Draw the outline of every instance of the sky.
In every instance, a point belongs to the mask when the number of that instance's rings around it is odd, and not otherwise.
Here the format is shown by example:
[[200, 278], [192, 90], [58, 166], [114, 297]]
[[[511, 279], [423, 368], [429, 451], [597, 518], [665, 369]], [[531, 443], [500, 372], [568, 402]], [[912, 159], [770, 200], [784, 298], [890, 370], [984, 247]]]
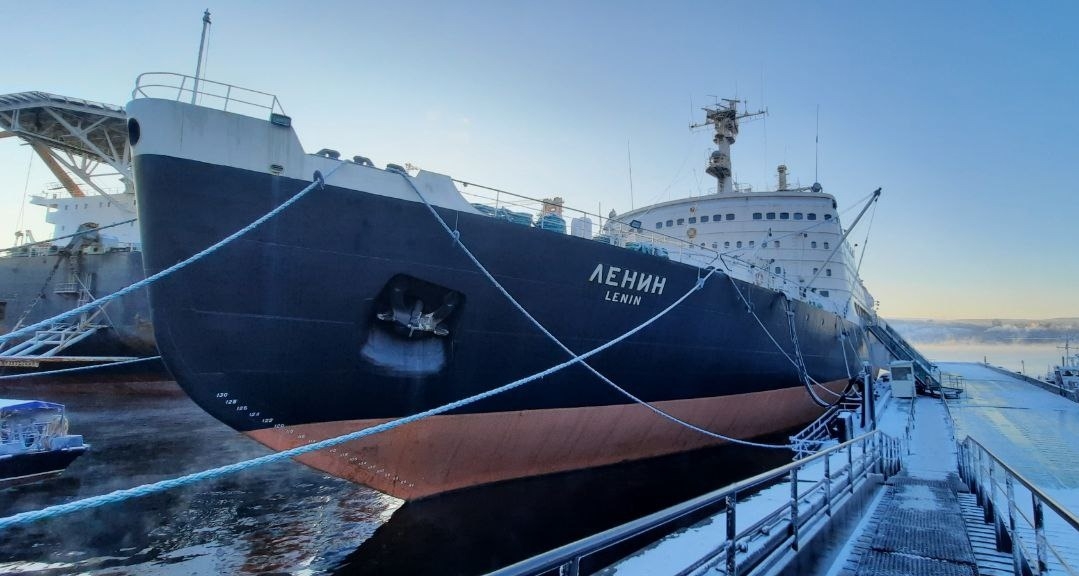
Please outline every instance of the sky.
[[[722, 2], [549, 1], [539, 2], [221, 2], [64, 2], [0, 2], [6, 44], [22, 56], [8, 59], [0, 94], [37, 90], [120, 105], [128, 102], [137, 74], [156, 70], [194, 74], [203, 9], [210, 8], [213, 20], [204, 77], [278, 95], [306, 149], [331, 148], [384, 163], [411, 164], [532, 197], [564, 196], [567, 205], [604, 213], [708, 192], [715, 182], [702, 173], [712, 144], [710, 131], [688, 129], [717, 97], [747, 99], [749, 109], [768, 108], [765, 119], [744, 123], [731, 155], [736, 180], [757, 190], [775, 187], [775, 166], [787, 164], [794, 184], [819, 180], [851, 221], [861, 199], [880, 186], [883, 196], [850, 236], [867, 253], [860, 272], [886, 318], [1079, 318], [1079, 201], [1072, 169], [1079, 159], [1079, 35], [1079, 4], [1068, 2]], [[55, 179], [14, 138], [0, 141], [0, 240], [12, 244], [24, 195], [38, 192]], [[52, 235], [41, 207], [28, 206], [20, 222], [40, 239]]]

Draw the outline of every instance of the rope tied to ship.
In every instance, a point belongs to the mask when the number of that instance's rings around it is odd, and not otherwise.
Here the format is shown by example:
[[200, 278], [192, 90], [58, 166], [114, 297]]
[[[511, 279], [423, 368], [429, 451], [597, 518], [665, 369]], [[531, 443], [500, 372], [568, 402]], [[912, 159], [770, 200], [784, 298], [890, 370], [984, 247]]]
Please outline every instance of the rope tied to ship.
[[800, 363], [790, 356], [782, 346], [771, 333], [766, 326], [753, 309], [750, 301], [746, 298], [738, 287], [734, 279], [728, 275], [728, 277], [735, 291], [746, 307], [748, 313], [752, 315], [766, 335], [783, 355], [799, 372], [800, 378], [804, 377], [807, 390], [813, 399], [815, 403], [823, 407], [831, 407], [833, 403], [828, 403], [820, 399], [815, 393], [809, 383], [811, 383], [826, 390], [831, 394], [836, 396], [840, 399], [844, 396], [834, 392], [812, 378]]
[[618, 337], [587, 352], [534, 374], [481, 393], [412, 415], [360, 430], [287, 450], [220, 467], [132, 488], [119, 490], [106, 494], [17, 514], [0, 519], [0, 531], [15, 526], [22, 525], [165, 491], [296, 457], [370, 436], [460, 408], [481, 400], [506, 392], [550, 375], [575, 364], [584, 364], [585, 360], [614, 346], [644, 329], [678, 306], [703, 286], [703, 281], [699, 281], [673, 303], [641, 324]]
[[[506, 299], [549, 339], [574, 359], [581, 357], [567, 347], [522, 306], [495, 278], [460, 239], [460, 231], [451, 227], [438, 213], [404, 170], [391, 166], [387, 171], [398, 173], [417, 195], [444, 230], [452, 237], [468, 258]], [[683, 420], [645, 401], [612, 381], [585, 362], [580, 363], [602, 381], [627, 398], [660, 416], [677, 424], [715, 439], [752, 447], [789, 450], [794, 446], [790, 444], [777, 445], [753, 442], [727, 436], [710, 431]], [[717, 271], [715, 267], [708, 265], [706, 274], [698, 279], [694, 286], [685, 295], [659, 314], [637, 328], [642, 329], [664, 315], [676, 305], [682, 302], [692, 293], [702, 289], [709, 278]], [[719, 254], [711, 262], [721, 259]]]
[[158, 354], [157, 356], [151, 356], [92, 365], [52, 370], [0, 376], [0, 381], [9, 380], [17, 380], [36, 377], [87, 371], [104, 368], [110, 368], [162, 359]]
[[[641, 331], [680, 305], [694, 293], [702, 289], [706, 281], [716, 270], [712, 267], [706, 275], [698, 279], [688, 291], [668, 306], [641, 324], [618, 337], [585, 353], [578, 355], [570, 352], [573, 358], [542, 371], [496, 388], [422, 412], [378, 425], [291, 449], [237, 463], [119, 491], [0, 518], [0, 530], [124, 501], [228, 475], [233, 473], [292, 458], [370, 436], [466, 406], [470, 404], [508, 391], [545, 377], [578, 363], [588, 365], [583, 361], [618, 344]], [[288, 201], [233, 235], [188, 259], [147, 279], [154, 281], [210, 253], [269, 219], [318, 185], [320, 180], [316, 178], [314, 182]], [[790, 449], [790, 446], [776, 446], [731, 439], [735, 442], [761, 447]], [[662, 414], [659, 410], [625, 392], [628, 396]], [[706, 434], [713, 434], [686, 423], [685, 425]], [[439, 217], [444, 228], [449, 230], [448, 225]], [[474, 259], [463, 244], [459, 245]], [[327, 176], [337, 170], [336, 166]]]
[[39, 329], [47, 327], [56, 322], [82, 314], [143, 288], [196, 262], [245, 235], [291, 206], [316, 188], [322, 189], [325, 185], [325, 178], [333, 175], [344, 163], [342, 162], [330, 170], [324, 177], [320, 171], [315, 171], [313, 177], [314, 181], [287, 200], [243, 228], [212, 245], [180, 262], [106, 296], [101, 297], [63, 313], [0, 336], [0, 344], [30, 334]]

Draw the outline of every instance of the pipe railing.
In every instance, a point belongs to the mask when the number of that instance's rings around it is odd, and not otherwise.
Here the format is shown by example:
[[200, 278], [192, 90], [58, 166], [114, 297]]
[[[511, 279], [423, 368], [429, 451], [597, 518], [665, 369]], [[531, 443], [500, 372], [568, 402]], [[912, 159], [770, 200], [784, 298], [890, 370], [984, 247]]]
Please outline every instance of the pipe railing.
[[[875, 430], [857, 438], [802, 459], [633, 521], [522, 561], [491, 573], [495, 576], [511, 576], [553, 574], [575, 576], [594, 573], [638, 550], [665, 537], [691, 519], [722, 512], [726, 521], [726, 539], [715, 548], [695, 560], [687, 560], [687, 566], [676, 573], [683, 574], [703, 568], [717, 567], [729, 576], [745, 573], [781, 551], [798, 551], [808, 525], [833, 513], [834, 508], [852, 496], [873, 471], [888, 476], [896, 474], [900, 468], [901, 448], [900, 441]], [[743, 530], [737, 531], [738, 496], [753, 493], [784, 478], [790, 482], [790, 499]], [[819, 480], [799, 483], [799, 475], [810, 476], [808, 468], [819, 464], [824, 468]], [[833, 468], [832, 456], [838, 456], [843, 464]], [[750, 540], [765, 539], [760, 545], [749, 546]]]
[[[983, 511], [983, 520], [988, 524], [993, 524], [997, 548], [1000, 552], [1011, 552], [1014, 574], [1044, 574], [1054, 567], [1054, 571], [1079, 576], [1079, 564], [1074, 557], [1075, 551], [1060, 550], [1059, 542], [1051, 542], [1046, 531], [1045, 508], [1050, 510], [1068, 533], [1065, 542], [1079, 542], [1079, 518], [980, 443], [968, 436], [958, 445], [958, 457], [961, 477], [975, 496]], [[1016, 497], [1016, 483], [1029, 494], [1029, 508]]]
[[[157, 97], [156, 94], [165, 94], [178, 100], [189, 101], [192, 96], [210, 100], [214, 104], [220, 105], [222, 110], [228, 111], [230, 104], [234, 105], [238, 104], [268, 111], [272, 114], [284, 115], [285, 113], [277, 97], [272, 94], [200, 78], [196, 82], [194, 77], [183, 74], [167, 72], [147, 72], [139, 75], [132, 93], [132, 99], [143, 97]], [[201, 99], [199, 105], [205, 105]], [[187, 86], [190, 80], [191, 86]]]
[[[687, 240], [616, 218], [612, 219], [599, 214], [559, 204], [558, 211], [566, 222], [567, 233], [573, 234], [573, 219], [589, 222], [587, 231], [581, 231], [587, 237], [621, 247], [648, 246], [660, 249], [659, 253], [673, 260], [702, 267], [716, 267], [733, 274], [736, 278], [770, 289], [784, 292], [793, 297], [801, 292], [801, 285], [784, 275], [775, 273], [767, 260], [753, 261], [753, 248], [726, 249], [720, 246], [712, 247], [711, 243]], [[544, 212], [545, 207], [554, 205], [550, 202], [461, 180], [454, 180], [462, 196], [475, 206], [486, 206], [496, 211], [503, 209], [518, 212], [520, 216], [533, 220]], [[810, 301], [823, 308], [830, 300], [814, 295], [805, 295], [798, 298]]]

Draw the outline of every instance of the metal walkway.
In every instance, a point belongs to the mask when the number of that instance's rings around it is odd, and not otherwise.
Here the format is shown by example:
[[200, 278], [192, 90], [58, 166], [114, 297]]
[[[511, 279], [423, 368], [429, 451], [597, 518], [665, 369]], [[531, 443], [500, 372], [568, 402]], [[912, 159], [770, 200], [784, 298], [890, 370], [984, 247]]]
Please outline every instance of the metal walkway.
[[[942, 364], [943, 372], [962, 376], [967, 384], [965, 397], [943, 403], [937, 399], [920, 398], [913, 401], [915, 409], [904, 473], [890, 480], [888, 488], [844, 556], [828, 571], [828, 575], [849, 576], [939, 574], [943, 575], [1072, 573], [1079, 562], [1079, 537], [1065, 517], [1041, 512], [1058, 504], [1076, 510], [1079, 503], [1079, 448], [1073, 443], [1079, 428], [1079, 405], [1018, 379], [977, 364]], [[969, 438], [997, 454], [1016, 474], [969, 454], [956, 454], [954, 438]], [[1037, 511], [1030, 510], [1034, 490], [1025, 490], [1022, 475], [1054, 501], [1033, 498]], [[957, 461], [964, 462], [964, 478], [975, 490], [975, 494], [959, 479]], [[1039, 526], [1041, 534], [1032, 526], [1023, 526], [1024, 518]], [[954, 420], [954, 437], [947, 423]]]

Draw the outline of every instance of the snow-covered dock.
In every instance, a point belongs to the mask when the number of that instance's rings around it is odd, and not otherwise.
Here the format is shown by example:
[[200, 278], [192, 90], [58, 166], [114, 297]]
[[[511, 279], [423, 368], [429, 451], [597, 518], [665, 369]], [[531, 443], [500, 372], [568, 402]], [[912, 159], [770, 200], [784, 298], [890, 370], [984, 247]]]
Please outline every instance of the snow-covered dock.
[[[878, 437], [903, 439], [902, 472], [895, 476], [877, 466], [878, 475], [862, 469], [863, 483], [839, 504], [829, 496], [826, 512], [808, 519], [789, 514], [791, 509], [821, 510], [832, 487], [817, 490], [836, 468], [832, 456], [817, 459], [792, 476], [795, 483], [812, 487], [791, 489], [791, 478], [738, 500], [737, 517], [722, 510], [688, 528], [681, 529], [612, 564], [584, 567], [589, 554], [582, 542], [564, 548], [579, 548], [568, 564], [571, 573], [633, 574], [826, 574], [830, 576], [950, 574], [1079, 574], [1079, 426], [1079, 403], [1044, 390], [1016, 375], [974, 363], [942, 363], [940, 380], [963, 388], [957, 399], [922, 395], [910, 400], [884, 396], [878, 410]], [[772, 547], [763, 562], [757, 549], [771, 540]], [[542, 574], [544, 570], [506, 570], [510, 574]], [[776, 546], [775, 534], [794, 533]]]
[[[1000, 370], [969, 363], [942, 363], [943, 380], [962, 383], [963, 392], [958, 399], [916, 398], [909, 407], [897, 402], [882, 420], [882, 428], [895, 430], [902, 410], [913, 408], [913, 420], [903, 472], [887, 484], [880, 498], [866, 509], [863, 521], [831, 565], [818, 567], [817, 573], [846, 576], [880, 574], [975, 574], [1052, 573], [1075, 574], [1079, 566], [1079, 533], [1075, 526], [1075, 511], [1079, 509], [1079, 435], [1079, 405]], [[1024, 485], [1028, 482], [1047, 498], [1040, 498]], [[1070, 518], [1045, 509], [1060, 506]], [[1001, 462], [991, 462], [984, 454], [993, 453]], [[981, 445], [987, 452], [979, 453], [968, 448]]]

